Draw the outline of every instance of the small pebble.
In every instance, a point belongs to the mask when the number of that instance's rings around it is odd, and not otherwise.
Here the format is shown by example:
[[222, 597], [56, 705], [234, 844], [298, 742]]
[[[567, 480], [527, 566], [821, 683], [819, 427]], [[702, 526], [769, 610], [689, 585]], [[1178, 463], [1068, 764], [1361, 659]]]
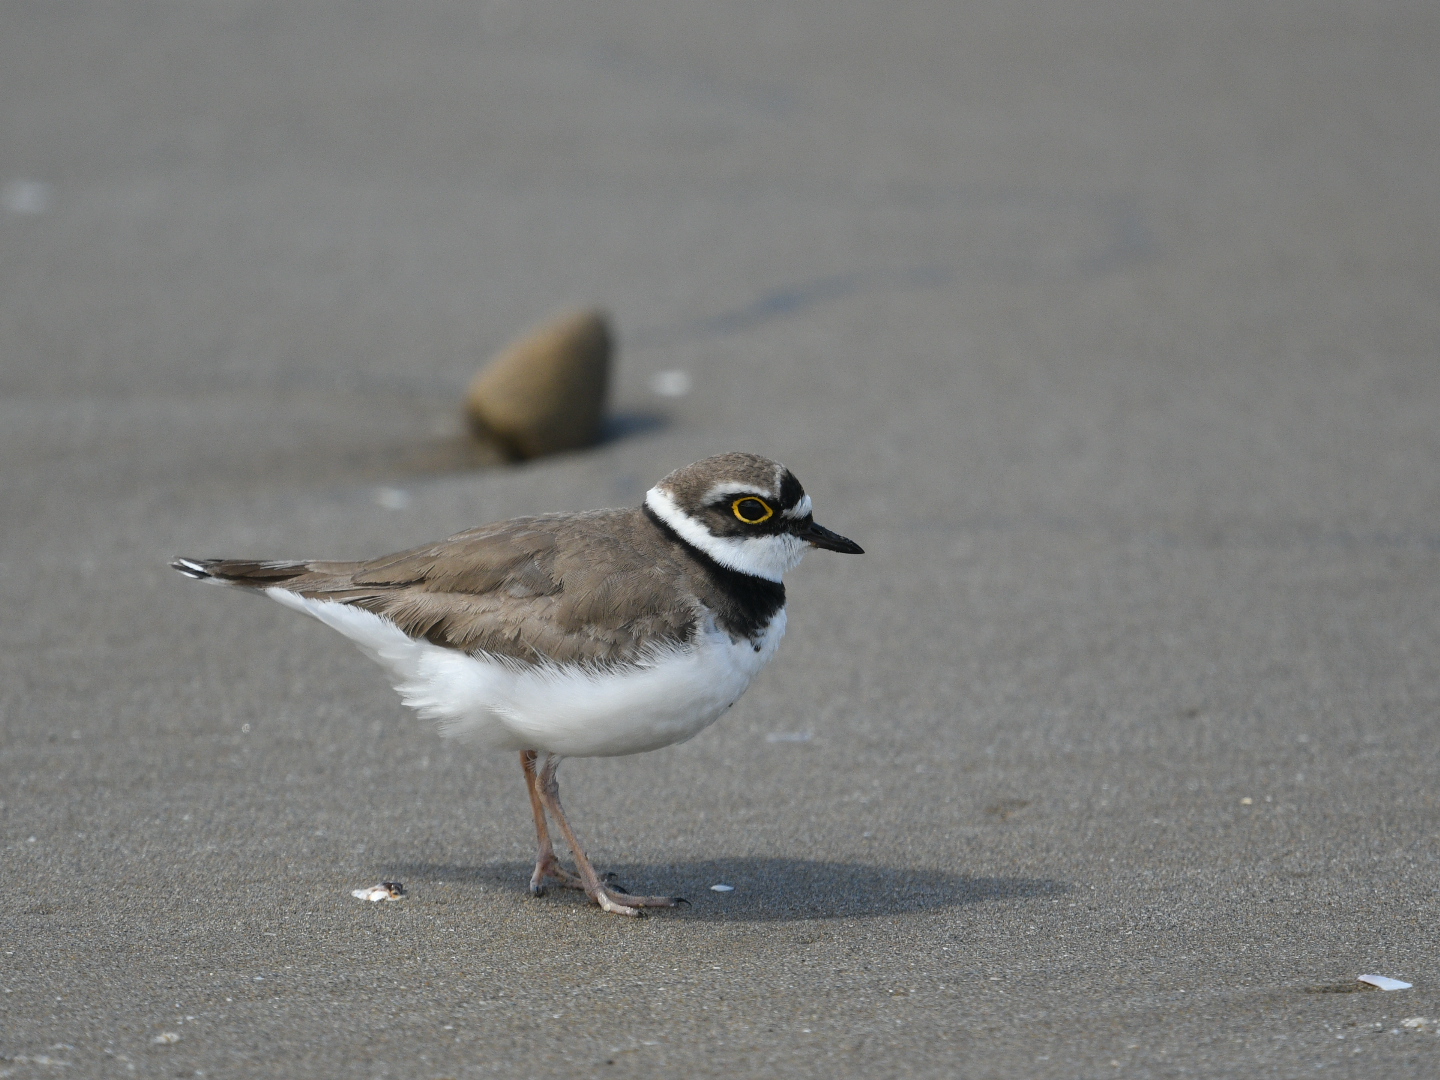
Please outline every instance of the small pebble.
[[172, 1045], [177, 1043], [181, 1040], [181, 1036], [177, 1033], [171, 1032], [163, 1032], [152, 1039], [153, 1044]]
[[726, 884], [715, 884], [710, 887], [711, 891], [722, 892], [722, 893], [734, 891], [734, 886]]

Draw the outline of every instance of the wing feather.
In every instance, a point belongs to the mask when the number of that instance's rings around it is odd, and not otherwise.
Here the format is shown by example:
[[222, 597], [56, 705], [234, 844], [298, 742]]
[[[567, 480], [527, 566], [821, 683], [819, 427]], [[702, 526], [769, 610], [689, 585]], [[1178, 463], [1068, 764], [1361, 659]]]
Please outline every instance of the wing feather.
[[698, 626], [699, 608], [681, 566], [665, 567], [677, 557], [638, 511], [622, 510], [516, 519], [463, 532], [446, 540], [363, 562], [259, 562], [185, 559], [176, 563], [181, 572], [254, 588], [279, 587], [310, 598], [356, 605], [391, 620], [407, 633], [445, 647], [504, 657], [527, 664], [578, 663], [607, 666], [637, 663], [658, 649], [678, 646], [692, 639]]

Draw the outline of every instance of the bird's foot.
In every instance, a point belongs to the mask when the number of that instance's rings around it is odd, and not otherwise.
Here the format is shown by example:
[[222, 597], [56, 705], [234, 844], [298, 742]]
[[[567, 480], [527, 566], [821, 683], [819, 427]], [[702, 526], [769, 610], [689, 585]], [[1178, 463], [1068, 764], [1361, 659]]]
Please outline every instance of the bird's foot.
[[654, 896], [641, 896], [633, 895], [612, 884], [607, 884], [592, 894], [587, 891], [587, 895], [605, 911], [629, 916], [639, 916], [644, 908], [655, 908], [674, 907], [682, 904], [689, 905], [689, 901], [682, 897]]
[[538, 860], [530, 882], [530, 892], [537, 897], [543, 895], [551, 883], [567, 889], [585, 890], [584, 882], [577, 876], [564, 868], [554, 856], [551, 854]]

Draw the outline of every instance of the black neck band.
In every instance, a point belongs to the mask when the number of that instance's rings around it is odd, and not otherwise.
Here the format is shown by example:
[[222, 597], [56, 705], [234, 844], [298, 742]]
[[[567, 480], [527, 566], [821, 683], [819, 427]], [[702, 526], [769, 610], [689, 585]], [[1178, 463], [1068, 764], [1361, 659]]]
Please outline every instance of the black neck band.
[[783, 583], [739, 571], [724, 565], [686, 540], [647, 504], [641, 507], [647, 517], [667, 539], [681, 547], [705, 572], [707, 577], [720, 594], [719, 603], [713, 605], [717, 621], [728, 633], [753, 640], [761, 634], [774, 616], [785, 604], [785, 589]]

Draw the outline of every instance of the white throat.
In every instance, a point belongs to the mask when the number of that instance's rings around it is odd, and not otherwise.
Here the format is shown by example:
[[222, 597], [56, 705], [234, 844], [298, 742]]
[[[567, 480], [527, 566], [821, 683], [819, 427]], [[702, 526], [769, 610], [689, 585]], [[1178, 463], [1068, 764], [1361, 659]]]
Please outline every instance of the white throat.
[[784, 573], [800, 564], [807, 543], [792, 534], [767, 535], [751, 537], [718, 537], [681, 510], [670, 495], [659, 487], [653, 487], [646, 494], [645, 505], [689, 544], [703, 552], [722, 566], [750, 575], [781, 583]]

